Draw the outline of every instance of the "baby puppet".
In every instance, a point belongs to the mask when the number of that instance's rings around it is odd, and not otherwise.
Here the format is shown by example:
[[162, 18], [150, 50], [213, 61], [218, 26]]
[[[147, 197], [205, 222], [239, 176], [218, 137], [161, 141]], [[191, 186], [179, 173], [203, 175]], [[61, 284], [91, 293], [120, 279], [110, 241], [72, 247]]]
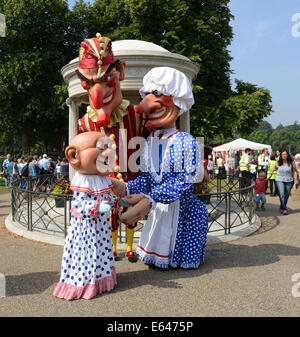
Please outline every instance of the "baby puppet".
[[106, 136], [99, 132], [92, 131], [77, 135], [66, 149], [65, 154], [70, 164], [76, 171], [70, 187], [74, 192], [71, 212], [72, 216], [65, 242], [62, 263], [60, 280], [55, 289], [53, 295], [57, 297], [69, 300], [81, 298], [90, 299], [99, 293], [112, 290], [116, 284], [116, 275], [111, 236], [110, 221], [110, 209], [128, 205], [122, 203], [121, 197], [110, 195], [111, 181], [107, 176], [111, 173], [114, 166], [115, 150], [115, 144]]

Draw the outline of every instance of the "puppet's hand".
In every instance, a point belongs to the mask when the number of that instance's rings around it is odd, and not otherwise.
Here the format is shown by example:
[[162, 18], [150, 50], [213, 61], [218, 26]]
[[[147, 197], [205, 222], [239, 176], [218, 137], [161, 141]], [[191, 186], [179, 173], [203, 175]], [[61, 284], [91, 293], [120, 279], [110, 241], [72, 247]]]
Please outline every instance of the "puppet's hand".
[[132, 194], [130, 195], [129, 195], [124, 198], [127, 203], [131, 205], [135, 205], [136, 204], [145, 197], [143, 194]]
[[126, 224], [134, 224], [149, 212], [151, 208], [151, 204], [150, 200], [142, 195], [138, 194], [137, 195], [133, 195], [128, 198], [129, 196], [125, 199], [132, 205], [127, 211], [120, 215], [120, 221]]
[[119, 195], [124, 196], [126, 195], [126, 185], [125, 183], [120, 181], [120, 180], [114, 178], [110, 178], [111, 181], [113, 186], [112, 189], [112, 190], [115, 195]]

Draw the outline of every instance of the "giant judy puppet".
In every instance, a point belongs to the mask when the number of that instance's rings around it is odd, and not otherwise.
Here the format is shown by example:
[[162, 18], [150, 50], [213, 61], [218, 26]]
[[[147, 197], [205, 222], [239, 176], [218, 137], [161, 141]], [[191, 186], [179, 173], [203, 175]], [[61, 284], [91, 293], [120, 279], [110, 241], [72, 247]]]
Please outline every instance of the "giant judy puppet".
[[[120, 81], [124, 80], [125, 61], [115, 59], [112, 49], [112, 44], [109, 38], [97, 33], [96, 37], [88, 39], [82, 42], [79, 51], [79, 69], [76, 70], [77, 75], [81, 81], [82, 87], [87, 90], [90, 104], [87, 108], [87, 113], [78, 121], [77, 134], [90, 131], [100, 131], [108, 136], [115, 142], [116, 150], [116, 161], [115, 172], [111, 175], [121, 181], [127, 181], [136, 178], [139, 174], [132, 172], [128, 169], [124, 172], [120, 172], [120, 166], [128, 167], [127, 163], [130, 156], [135, 150], [133, 149], [128, 149], [128, 144], [131, 138], [145, 134], [147, 132], [143, 125], [143, 116], [135, 112], [133, 105], [123, 98], [120, 86]], [[129, 224], [126, 229], [127, 239], [128, 243], [126, 257], [132, 262], [136, 262], [136, 256], [132, 248], [134, 232], [137, 223]], [[115, 258], [117, 255], [117, 244], [118, 228], [120, 223], [119, 216], [120, 212], [113, 210], [111, 220], [114, 252]], [[122, 163], [118, 162], [122, 159]]]
[[139, 177], [127, 183], [112, 179], [115, 194], [128, 195], [126, 201], [133, 205], [120, 217], [123, 223], [133, 223], [148, 213], [148, 217], [143, 229], [137, 250], [138, 255], [143, 262], [161, 268], [176, 267], [187, 268], [196, 268], [204, 261], [208, 224], [208, 213], [204, 204], [193, 193], [194, 184], [201, 184], [208, 180], [208, 176], [201, 162], [201, 151], [196, 139], [189, 134], [176, 128], [176, 121], [180, 115], [189, 110], [194, 102], [191, 85], [186, 75], [175, 69], [167, 67], [158, 67], [152, 69], [145, 75], [140, 93], [143, 99], [136, 109], [138, 113], [146, 115], [147, 121], [146, 126], [152, 130], [145, 143], [141, 156]]

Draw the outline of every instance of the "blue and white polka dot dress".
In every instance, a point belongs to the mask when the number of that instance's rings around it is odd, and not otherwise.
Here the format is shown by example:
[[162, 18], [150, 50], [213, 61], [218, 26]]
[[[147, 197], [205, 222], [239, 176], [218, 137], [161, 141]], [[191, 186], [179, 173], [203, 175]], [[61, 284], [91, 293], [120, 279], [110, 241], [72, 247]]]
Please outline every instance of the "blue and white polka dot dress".
[[[129, 194], [144, 193], [154, 202], [143, 230], [137, 251], [141, 260], [147, 263], [163, 268], [169, 267], [196, 268], [204, 261], [208, 226], [208, 213], [206, 207], [193, 193], [194, 183], [198, 182], [201, 175], [201, 154], [199, 146], [192, 136], [184, 132], [167, 131], [165, 138], [161, 137], [160, 143], [167, 142], [161, 146], [163, 151], [152, 151], [160, 147], [153, 144], [153, 137], [148, 137], [146, 146], [143, 151], [141, 158], [141, 172], [139, 177], [133, 181], [128, 182], [127, 187]], [[155, 167], [155, 161], [160, 163], [159, 168]], [[156, 160], [159, 155], [160, 159]]]
[[116, 283], [115, 263], [113, 253], [110, 220], [110, 213], [102, 213], [96, 217], [91, 215], [91, 211], [98, 199], [103, 199], [106, 194], [92, 194], [94, 191], [84, 192], [75, 190], [72, 205], [72, 215], [65, 242], [62, 261], [60, 280], [54, 292], [54, 296], [70, 300], [81, 298], [89, 299], [93, 297], [98, 293], [112, 290]]

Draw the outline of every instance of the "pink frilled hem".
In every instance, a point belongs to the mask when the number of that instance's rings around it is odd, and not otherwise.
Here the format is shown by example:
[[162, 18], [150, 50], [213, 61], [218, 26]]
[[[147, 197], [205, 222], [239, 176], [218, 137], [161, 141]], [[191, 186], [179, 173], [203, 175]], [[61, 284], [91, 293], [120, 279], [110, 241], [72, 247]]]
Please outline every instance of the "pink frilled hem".
[[75, 286], [70, 284], [59, 282], [54, 290], [53, 295], [59, 298], [70, 300], [82, 298], [85, 299], [91, 299], [96, 296], [96, 295], [105, 291], [111, 291], [115, 286], [117, 284], [115, 266], [112, 270], [112, 275], [107, 277], [97, 280], [95, 284], [88, 284], [83, 287]]

